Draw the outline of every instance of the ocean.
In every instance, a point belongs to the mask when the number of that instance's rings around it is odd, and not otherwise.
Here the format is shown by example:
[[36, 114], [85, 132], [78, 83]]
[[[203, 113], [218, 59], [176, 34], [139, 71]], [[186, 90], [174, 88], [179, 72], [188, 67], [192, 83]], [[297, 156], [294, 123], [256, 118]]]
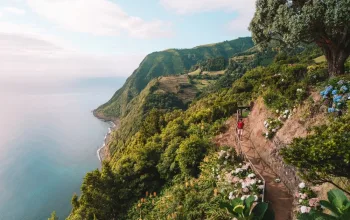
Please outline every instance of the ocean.
[[108, 100], [117, 89], [124, 83], [125, 79], [121, 78], [96, 78], [94, 79], [80, 79], [56, 85], [48, 85], [42, 86], [21, 84], [0, 86], [0, 216], [0, 220], [46, 220], [50, 215], [52, 211], [56, 211], [61, 220], [66, 218], [71, 210], [70, 200], [74, 193], [80, 194], [80, 187], [84, 176], [88, 172], [101, 167], [96, 152], [102, 145], [110, 124], [100, 121], [93, 116], [91, 111]]

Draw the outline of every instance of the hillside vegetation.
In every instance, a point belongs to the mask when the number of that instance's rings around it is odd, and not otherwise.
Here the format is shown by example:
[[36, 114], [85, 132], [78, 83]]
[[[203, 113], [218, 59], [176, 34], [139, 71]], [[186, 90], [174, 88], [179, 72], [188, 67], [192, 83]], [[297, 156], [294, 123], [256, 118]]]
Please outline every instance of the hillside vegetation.
[[[240, 38], [236, 40], [181, 50], [172, 49], [148, 55], [123, 86], [110, 101], [96, 110], [95, 115], [110, 119], [121, 118], [121, 128], [112, 133], [111, 141], [107, 146], [110, 156], [103, 164], [102, 169], [87, 173], [81, 188], [81, 196], [74, 195], [72, 199], [72, 211], [67, 220], [166, 219], [192, 220], [205, 219], [275, 220], [274, 210], [277, 220], [287, 220], [289, 215], [298, 220], [335, 219], [350, 219], [350, 202], [346, 195], [350, 195], [350, 112], [350, 63], [348, 59], [350, 52], [349, 1], [344, 0], [304, 1], [285, 1], [257, 0], [256, 12], [250, 26], [256, 47], [250, 38]], [[236, 115], [238, 108], [254, 106], [247, 120], [245, 135], [241, 140], [229, 131], [236, 131]], [[242, 149], [251, 151], [256, 164], [269, 168], [270, 181], [264, 180], [247, 158]], [[271, 189], [283, 188], [286, 198], [279, 198], [277, 193], [271, 196]], [[286, 214], [280, 206], [284, 204], [288, 205]], [[327, 190], [328, 200], [321, 200]], [[289, 143], [281, 141], [279, 137], [286, 139]], [[309, 124], [308, 120], [320, 120]], [[264, 198], [274, 198], [268, 202]], [[221, 147], [220, 143], [230, 145]]]
[[[126, 106], [120, 129], [112, 133], [112, 140], [108, 145], [110, 156], [109, 160], [104, 162], [102, 170], [97, 170], [87, 174], [82, 185], [82, 193], [81, 197], [73, 196], [72, 200], [73, 210], [68, 220], [97, 219], [230, 219], [234, 217], [244, 215], [248, 219], [253, 212], [245, 210], [243, 215], [237, 208], [229, 214], [224, 207], [248, 204], [251, 199], [262, 205], [262, 191], [263, 183], [239, 155], [231, 148], [213, 145], [212, 139], [227, 129], [225, 121], [235, 113], [238, 106], [248, 105], [258, 97], [262, 97], [267, 107], [273, 112], [278, 111], [282, 112], [304, 103], [310, 94], [310, 90], [320, 89], [329, 83], [325, 63], [316, 64], [314, 60], [322, 54], [314, 47], [310, 47], [293, 56], [274, 52], [254, 54], [250, 52], [238, 54], [227, 59], [227, 63], [215, 62], [211, 58], [206, 62], [197, 63], [191, 68], [198, 73], [158, 77], [153, 78]], [[284, 151], [287, 161], [298, 167], [296, 160], [288, 151]], [[277, 131], [272, 128], [266, 139], [272, 139]], [[254, 68], [255, 63], [266, 63], [271, 65]], [[272, 118], [267, 122], [273, 125], [277, 119]], [[344, 147], [342, 153], [346, 156], [349, 148]], [[339, 124], [347, 120], [347, 113]], [[292, 147], [290, 152], [302, 150]], [[222, 70], [225, 74], [212, 74]], [[315, 171], [302, 170], [310, 173], [307, 178]], [[266, 212], [267, 219], [274, 219]], [[336, 78], [332, 83], [342, 78]], [[214, 63], [215, 69], [211, 69]], [[343, 106], [345, 112], [347, 106]], [[242, 186], [242, 180], [246, 185]]]
[[131, 101], [135, 97], [144, 89], [151, 80], [160, 76], [174, 75], [188, 72], [191, 68], [199, 62], [212, 58], [222, 57], [227, 59], [233, 56], [234, 54], [245, 51], [254, 46], [252, 39], [249, 37], [248, 37], [220, 43], [196, 47], [192, 49], [171, 49], [159, 52], [155, 52], [148, 55], [134, 72], [127, 80], [123, 87], [116, 92], [110, 101], [100, 107], [96, 110], [97, 113], [111, 119], [119, 117], [125, 116], [127, 112], [127, 106]]

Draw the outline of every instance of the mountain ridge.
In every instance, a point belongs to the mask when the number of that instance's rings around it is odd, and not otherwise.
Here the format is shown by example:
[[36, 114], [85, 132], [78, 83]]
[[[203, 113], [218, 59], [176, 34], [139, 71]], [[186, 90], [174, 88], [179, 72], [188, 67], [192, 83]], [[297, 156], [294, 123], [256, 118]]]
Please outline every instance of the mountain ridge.
[[99, 117], [105, 119], [114, 120], [117, 118], [125, 116], [127, 110], [127, 106], [131, 101], [134, 98], [144, 89], [151, 80], [160, 76], [174, 75], [188, 72], [192, 66], [196, 65], [199, 61], [204, 61], [211, 58], [223, 57], [228, 59], [238, 53], [241, 53], [255, 46], [250, 36], [229, 41], [226, 41], [218, 43], [198, 46], [190, 49], [169, 49], [162, 51], [154, 52], [146, 56], [140, 64], [139, 66], [127, 80], [123, 87], [118, 90], [108, 102], [95, 109], [94, 114]]

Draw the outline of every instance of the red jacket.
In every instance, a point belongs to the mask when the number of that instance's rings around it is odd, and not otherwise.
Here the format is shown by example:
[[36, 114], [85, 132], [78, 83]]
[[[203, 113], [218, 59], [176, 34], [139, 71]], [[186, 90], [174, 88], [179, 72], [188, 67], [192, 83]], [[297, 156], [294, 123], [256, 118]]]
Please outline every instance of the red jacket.
[[237, 127], [239, 129], [243, 129], [244, 127], [244, 123], [245, 122], [242, 121], [238, 122]]

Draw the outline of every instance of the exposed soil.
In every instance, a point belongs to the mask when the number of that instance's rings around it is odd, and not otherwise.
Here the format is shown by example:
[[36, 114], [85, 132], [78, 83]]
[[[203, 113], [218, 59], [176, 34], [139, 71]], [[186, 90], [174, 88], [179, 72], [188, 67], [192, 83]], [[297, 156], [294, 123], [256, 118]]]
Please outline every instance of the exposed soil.
[[[265, 197], [265, 201], [271, 204], [271, 206], [275, 213], [276, 220], [287, 220], [291, 219], [291, 217], [293, 206], [293, 199], [288, 190], [286, 186], [282, 183], [276, 183], [275, 180], [277, 176], [272, 170], [269, 166], [264, 163], [259, 154], [250, 140], [250, 130], [249, 121], [245, 121], [246, 125], [245, 130], [241, 143], [242, 150], [255, 167], [265, 180], [266, 186]], [[230, 146], [236, 148], [236, 150], [239, 150], [235, 141], [236, 124], [236, 120], [233, 116], [227, 123], [229, 129], [224, 133], [217, 136], [214, 141], [221, 146]]]

